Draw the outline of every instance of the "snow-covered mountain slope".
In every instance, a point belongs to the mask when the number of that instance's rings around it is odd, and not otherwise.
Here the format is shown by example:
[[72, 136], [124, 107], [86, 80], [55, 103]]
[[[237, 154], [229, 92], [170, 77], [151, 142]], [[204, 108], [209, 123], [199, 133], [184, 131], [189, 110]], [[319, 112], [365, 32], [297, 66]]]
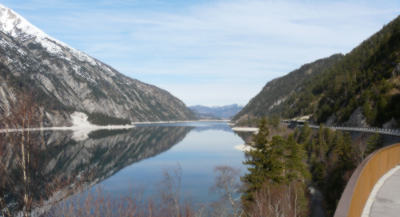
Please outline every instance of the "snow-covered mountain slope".
[[68, 115], [74, 111], [82, 111], [89, 114], [104, 114], [110, 117], [125, 118], [133, 121], [174, 120], [192, 119], [194, 115], [181, 101], [164, 90], [128, 77], [123, 75], [107, 65], [49, 36], [12, 10], [0, 4], [0, 114], [9, 111], [11, 104], [24, 92], [34, 92], [35, 100], [44, 108], [49, 125], [59, 125], [70, 119]]

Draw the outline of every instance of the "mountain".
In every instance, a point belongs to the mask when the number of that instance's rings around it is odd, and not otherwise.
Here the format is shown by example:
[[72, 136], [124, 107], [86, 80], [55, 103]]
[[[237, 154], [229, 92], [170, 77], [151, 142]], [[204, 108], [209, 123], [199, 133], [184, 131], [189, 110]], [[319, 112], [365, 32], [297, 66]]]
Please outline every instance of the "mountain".
[[229, 119], [238, 113], [243, 107], [236, 104], [232, 104], [232, 105], [221, 106], [217, 106], [209, 107], [200, 105], [192, 106], [189, 107], [196, 115], [198, 118], [203, 119]]
[[[324, 69], [324, 70], [303, 83], [303, 88], [290, 95], [282, 104], [277, 114], [289, 118], [307, 115], [311, 115], [311, 121], [318, 123], [325, 123], [329, 125], [335, 125], [358, 126], [363, 127], [372, 126], [388, 128], [396, 128], [400, 127], [400, 16], [399, 16], [376, 33], [337, 61]], [[240, 114], [241, 117], [246, 114]]]
[[57, 40], [52, 38], [10, 9], [0, 5], [0, 113], [7, 113], [18, 98], [25, 94], [30, 94], [43, 109], [47, 125], [64, 125], [70, 122], [70, 114], [74, 111], [84, 112], [94, 119], [99, 118], [104, 119], [108, 117], [133, 121], [182, 120], [193, 119], [195, 115], [179, 100], [166, 91], [156, 87], [125, 76], [106, 64]]
[[307, 88], [297, 93], [287, 102], [283, 115], [289, 117], [302, 116], [300, 115], [312, 114], [312, 120], [317, 123], [338, 124], [349, 126], [358, 126], [363, 127], [372, 126], [390, 128], [394, 128], [399, 127], [400, 119], [400, 17], [397, 18], [385, 26], [378, 32], [363, 42], [349, 53], [340, 61], [318, 76], [309, 82]]
[[273, 80], [267, 83], [261, 91], [233, 118], [234, 121], [243, 122], [256, 118], [278, 114], [282, 111], [284, 103], [291, 96], [305, 88], [307, 82], [311, 80], [323, 71], [339, 61], [344, 57], [340, 54], [336, 54], [326, 58], [322, 59], [306, 64], [282, 77]]

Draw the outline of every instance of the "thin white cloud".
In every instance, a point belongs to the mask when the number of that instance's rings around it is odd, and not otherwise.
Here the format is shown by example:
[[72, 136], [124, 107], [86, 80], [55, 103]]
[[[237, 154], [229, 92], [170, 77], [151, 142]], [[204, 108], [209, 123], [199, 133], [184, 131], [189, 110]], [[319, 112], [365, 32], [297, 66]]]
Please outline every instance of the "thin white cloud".
[[[105, 0], [95, 3], [89, 8], [84, 2], [80, 3], [57, 0], [58, 5], [67, 8], [58, 14], [51, 14], [52, 18], [39, 14], [29, 13], [37, 25], [58, 38], [102, 60], [126, 74], [163, 87], [169, 90], [189, 104], [212, 104], [245, 103], [258, 92], [265, 83], [275, 77], [283, 75], [305, 63], [339, 52], [348, 52], [400, 13], [400, 4], [395, 2], [386, 5], [369, 2], [363, 3], [359, 1], [300, 1], [226, 0], [210, 1], [172, 9], [145, 7], [136, 7], [139, 1], [117, 1]], [[37, 9], [56, 7], [53, 3], [47, 5], [45, 0], [34, 0], [43, 4]], [[34, 7], [32, 2], [20, 5], [22, 9], [29, 6]], [[200, 85], [194, 86], [194, 78], [200, 81]], [[153, 3], [162, 6], [163, 2], [153, 1]], [[223, 82], [223, 87], [219, 87], [216, 81]], [[207, 88], [201, 88], [208, 83]], [[170, 80], [171, 75], [176, 79]]]

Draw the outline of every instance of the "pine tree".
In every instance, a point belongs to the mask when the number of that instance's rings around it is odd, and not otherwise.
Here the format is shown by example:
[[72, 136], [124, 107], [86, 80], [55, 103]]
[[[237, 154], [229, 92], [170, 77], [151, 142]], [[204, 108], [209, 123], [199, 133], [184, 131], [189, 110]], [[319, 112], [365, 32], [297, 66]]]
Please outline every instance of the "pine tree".
[[310, 139], [312, 131], [311, 128], [310, 128], [308, 123], [306, 122], [302, 128], [301, 129], [298, 141], [299, 141], [300, 144], [306, 144], [310, 142]]
[[294, 181], [298, 181], [309, 177], [309, 175], [304, 162], [305, 152], [302, 144], [298, 144], [295, 140], [293, 136], [294, 135], [290, 135], [287, 140], [287, 152], [288, 152], [286, 156], [286, 170], [287, 168], [286, 177], [288, 182]]
[[338, 144], [338, 145], [336, 149], [337, 156], [338, 154], [339, 161], [341, 164], [346, 165], [347, 168], [352, 168], [355, 162], [354, 158], [355, 154], [354, 155], [355, 151], [352, 145], [352, 141], [351, 136], [349, 133], [344, 133], [343, 140], [343, 142]]
[[383, 146], [383, 139], [381, 135], [376, 133], [377, 134], [375, 134], [368, 138], [367, 145], [364, 158], [365, 157]]
[[254, 143], [256, 148], [262, 150], [260, 149], [264, 149], [266, 144], [268, 144], [269, 128], [268, 130], [267, 122], [266, 118], [262, 118], [260, 122], [258, 128], [259, 128], [258, 132], [255, 136], [253, 140]]
[[325, 128], [321, 123], [318, 133], [318, 143], [317, 141], [318, 148], [317, 156], [318, 156], [320, 161], [323, 161], [325, 156], [325, 154], [327, 150], [327, 143], [325, 135]]
[[285, 140], [280, 137], [273, 137], [270, 143], [267, 138], [269, 133], [266, 123], [264, 118], [260, 123], [258, 133], [254, 136], [255, 149], [248, 152], [248, 157], [244, 164], [248, 165], [248, 169], [249, 173], [245, 175], [242, 179], [246, 184], [247, 188], [242, 198], [246, 201], [252, 201], [252, 194], [261, 188], [266, 182], [273, 183], [281, 183], [283, 180], [283, 167], [284, 160], [283, 151], [286, 145]]

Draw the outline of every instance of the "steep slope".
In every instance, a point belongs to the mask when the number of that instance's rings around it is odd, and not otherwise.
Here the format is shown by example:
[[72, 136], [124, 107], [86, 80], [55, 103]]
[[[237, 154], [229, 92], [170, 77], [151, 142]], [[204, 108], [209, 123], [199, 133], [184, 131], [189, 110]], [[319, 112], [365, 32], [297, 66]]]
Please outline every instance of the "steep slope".
[[397, 18], [385, 26], [378, 32], [362, 43], [345, 56], [342, 60], [335, 64], [328, 70], [309, 81], [306, 88], [292, 96], [286, 103], [286, 108], [282, 115], [288, 117], [293, 117], [308, 114], [312, 114], [312, 120], [318, 123], [337, 124], [343, 124], [349, 126], [373, 126], [391, 128], [399, 127], [400, 119], [400, 17]]
[[273, 80], [267, 83], [259, 94], [258, 94], [232, 119], [236, 121], [244, 121], [250, 119], [263, 117], [279, 113], [283, 109], [282, 106], [284, 103], [290, 96], [303, 89], [308, 81], [343, 58], [342, 54], [337, 54], [330, 57], [318, 60], [312, 63], [306, 64], [282, 77]]
[[69, 112], [74, 111], [81, 111], [91, 114], [103, 114], [107, 116], [137, 121], [150, 120], [181, 120], [194, 118], [193, 113], [179, 100], [166, 91], [123, 75], [104, 63], [70, 47], [63, 43], [52, 38], [31, 24], [12, 10], [0, 5], [0, 113], [8, 112], [14, 101], [25, 93], [32, 93], [38, 103], [43, 107], [50, 125], [59, 125], [69, 120]]
[[189, 107], [196, 115], [199, 118], [205, 119], [209, 118], [214, 119], [229, 119], [231, 118], [239, 112], [243, 107], [236, 104], [231, 104], [233, 105], [219, 106], [215, 106], [211, 107], [199, 105]]
[[[303, 66], [300, 70], [300, 76], [296, 78], [295, 71], [282, 78], [269, 82], [260, 94], [255, 97], [235, 118], [235, 120], [243, 120], [253, 117], [260, 117], [266, 115], [276, 114], [286, 118], [292, 118], [311, 114], [311, 121], [318, 123], [325, 123], [329, 125], [335, 125], [358, 126], [362, 127], [373, 126], [388, 128], [400, 128], [400, 16], [399, 16], [357, 47], [343, 57], [337, 56], [325, 63], [318, 73], [305, 79], [301, 73], [305, 68], [319, 62]], [[284, 79], [290, 79], [290, 82]]]

